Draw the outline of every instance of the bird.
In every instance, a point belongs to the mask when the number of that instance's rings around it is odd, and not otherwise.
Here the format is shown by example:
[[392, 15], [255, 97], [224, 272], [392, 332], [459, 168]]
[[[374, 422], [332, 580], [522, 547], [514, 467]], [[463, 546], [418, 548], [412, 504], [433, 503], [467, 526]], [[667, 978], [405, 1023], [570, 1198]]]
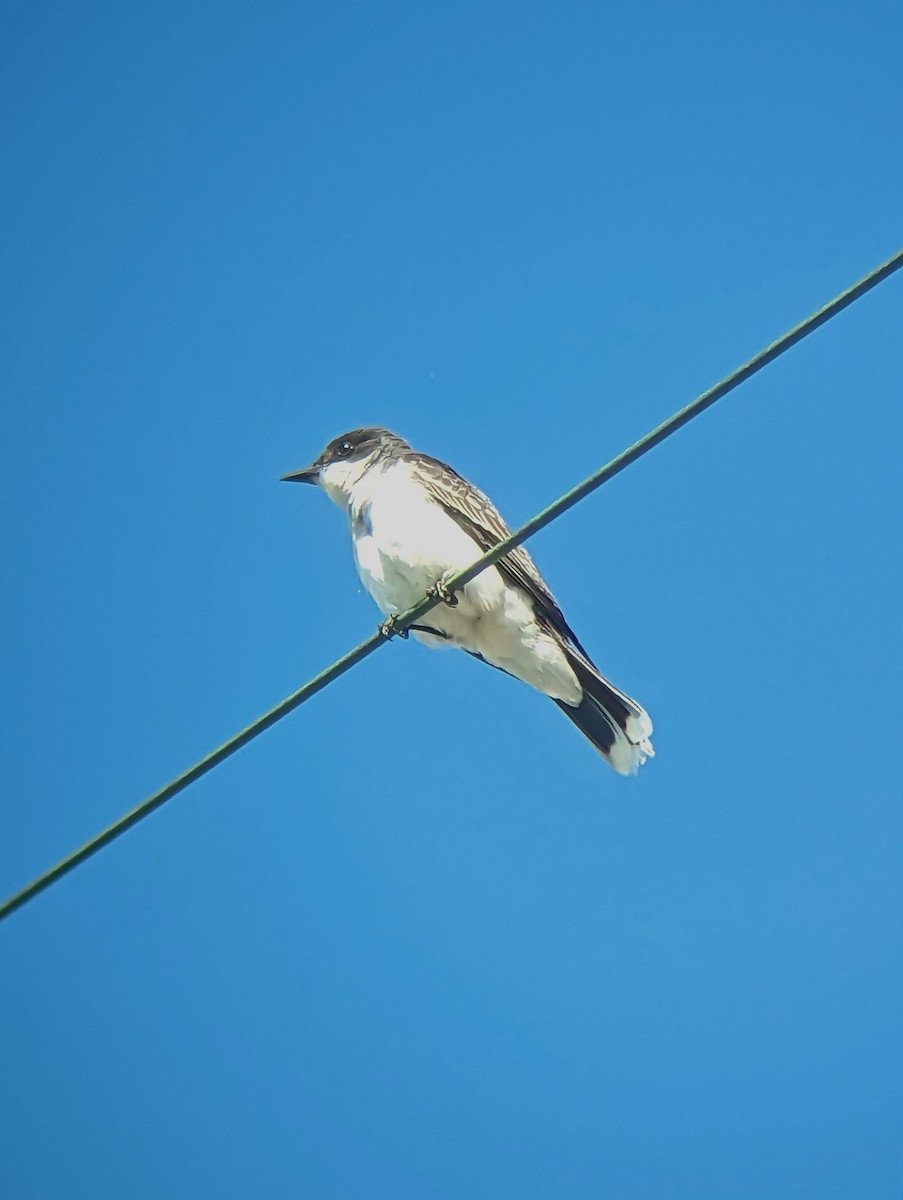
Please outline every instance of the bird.
[[654, 752], [651, 741], [652, 723], [646, 709], [603, 677], [566, 620], [551, 591], [524, 546], [514, 548], [453, 595], [445, 582], [511, 533], [491, 499], [447, 464], [415, 450], [405, 439], [382, 427], [360, 427], [335, 438], [309, 466], [281, 477], [283, 481], [316, 485], [347, 514], [357, 571], [364, 586], [387, 620], [380, 628], [386, 636], [409, 631], [394, 628], [394, 619], [430, 594], [440, 602], [408, 630], [430, 648], [456, 648], [524, 682], [551, 698], [620, 775], [633, 775]]

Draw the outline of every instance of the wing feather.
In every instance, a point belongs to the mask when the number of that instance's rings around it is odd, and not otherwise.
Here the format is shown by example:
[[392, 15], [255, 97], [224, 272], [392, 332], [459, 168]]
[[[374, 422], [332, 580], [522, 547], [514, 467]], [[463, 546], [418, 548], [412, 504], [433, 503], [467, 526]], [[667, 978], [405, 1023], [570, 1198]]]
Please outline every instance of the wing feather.
[[[483, 552], [509, 536], [511, 531], [497, 509], [485, 494], [451, 468], [440, 461], [418, 453], [407, 456], [414, 473], [434, 501], [471, 536]], [[495, 564], [509, 582], [524, 590], [533, 600], [537, 616], [570, 642], [586, 657], [586, 653], [566, 621], [557, 602], [526, 549], [518, 545]]]

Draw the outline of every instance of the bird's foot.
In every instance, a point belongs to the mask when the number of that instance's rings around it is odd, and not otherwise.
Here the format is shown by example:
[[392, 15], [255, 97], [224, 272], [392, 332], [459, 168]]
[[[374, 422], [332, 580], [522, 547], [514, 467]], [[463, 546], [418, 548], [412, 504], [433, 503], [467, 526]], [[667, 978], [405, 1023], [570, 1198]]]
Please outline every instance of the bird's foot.
[[408, 639], [409, 631], [407, 628], [396, 628], [398, 614], [391, 614], [379, 627], [380, 634], [386, 639], [390, 639], [394, 636], [398, 636], [404, 640]]
[[429, 590], [428, 595], [434, 596], [450, 607], [455, 607], [459, 604], [458, 597], [448, 588], [446, 580], [452, 577], [453, 572], [449, 572], [434, 584]]

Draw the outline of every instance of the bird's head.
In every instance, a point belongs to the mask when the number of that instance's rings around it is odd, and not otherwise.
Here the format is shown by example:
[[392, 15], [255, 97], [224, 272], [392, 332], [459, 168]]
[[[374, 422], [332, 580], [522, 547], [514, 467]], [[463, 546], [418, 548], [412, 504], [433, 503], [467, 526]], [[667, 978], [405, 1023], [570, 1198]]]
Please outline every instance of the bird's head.
[[404, 440], [384, 428], [365, 427], [351, 431], [332, 440], [318, 458], [307, 467], [282, 477], [283, 481], [315, 484], [323, 488], [336, 503], [344, 504], [348, 501], [351, 490], [365, 472], [390, 450], [410, 448]]

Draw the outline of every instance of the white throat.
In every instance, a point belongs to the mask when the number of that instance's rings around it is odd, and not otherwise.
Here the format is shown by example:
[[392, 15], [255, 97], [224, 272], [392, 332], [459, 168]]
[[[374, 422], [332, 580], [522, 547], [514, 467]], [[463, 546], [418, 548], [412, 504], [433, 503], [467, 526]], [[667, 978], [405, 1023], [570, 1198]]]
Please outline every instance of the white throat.
[[334, 503], [348, 510], [353, 517], [370, 499], [370, 495], [374, 480], [372, 475], [383, 473], [377, 469], [373, 454], [361, 459], [349, 462], [338, 460], [328, 464], [320, 470], [318, 483]]

